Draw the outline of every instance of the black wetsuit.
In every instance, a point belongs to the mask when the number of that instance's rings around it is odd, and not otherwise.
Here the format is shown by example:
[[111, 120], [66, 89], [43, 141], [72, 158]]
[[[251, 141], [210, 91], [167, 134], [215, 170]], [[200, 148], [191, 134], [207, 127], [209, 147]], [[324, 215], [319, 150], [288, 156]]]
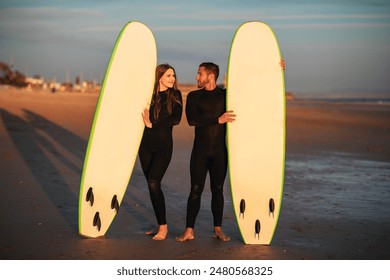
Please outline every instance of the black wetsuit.
[[191, 92], [187, 95], [186, 114], [189, 125], [195, 126], [195, 136], [191, 158], [190, 166], [191, 180], [191, 191], [188, 199], [187, 210], [186, 227], [194, 228], [196, 217], [200, 209], [201, 197], [204, 188], [207, 172], [209, 172], [210, 178], [210, 184], [212, 195], [212, 202], [211, 206], [214, 222], [214, 226], [221, 226], [224, 204], [223, 187], [227, 171], [227, 152], [225, 139], [226, 131], [226, 124], [218, 124], [218, 119], [222, 114], [226, 112], [226, 94], [224, 89], [217, 88], [211, 91], [203, 89]]
[[167, 107], [167, 92], [160, 92], [161, 102], [162, 106], [157, 120], [153, 117], [153, 113], [155, 104], [152, 104], [150, 108], [150, 120], [152, 124], [152, 128], [145, 127], [139, 151], [139, 157], [142, 169], [147, 180], [151, 199], [154, 211], [159, 225], [166, 224], [165, 202], [163, 193], [161, 189], [161, 181], [166, 171], [171, 160], [173, 149], [173, 141], [172, 136], [173, 126], [178, 125], [180, 122], [182, 114], [182, 98], [180, 90], [176, 90], [174, 94], [181, 104], [176, 103], [173, 107], [172, 114], [169, 115]]

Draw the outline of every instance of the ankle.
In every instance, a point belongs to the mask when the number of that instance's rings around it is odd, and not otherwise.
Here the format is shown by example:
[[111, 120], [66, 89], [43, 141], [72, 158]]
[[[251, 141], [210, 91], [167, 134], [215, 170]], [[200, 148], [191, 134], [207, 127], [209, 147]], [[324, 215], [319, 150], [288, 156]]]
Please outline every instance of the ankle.
[[159, 231], [162, 230], [168, 230], [168, 228], [167, 224], [162, 224], [164, 225], [159, 225], [159, 229], [158, 227]]
[[222, 229], [222, 227], [220, 226], [214, 226], [214, 232], [216, 233], [223, 232]]

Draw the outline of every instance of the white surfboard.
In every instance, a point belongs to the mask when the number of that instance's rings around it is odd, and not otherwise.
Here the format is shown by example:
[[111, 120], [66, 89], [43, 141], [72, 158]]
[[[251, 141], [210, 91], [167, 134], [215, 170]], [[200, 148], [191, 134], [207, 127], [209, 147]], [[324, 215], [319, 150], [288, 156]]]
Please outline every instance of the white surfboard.
[[281, 57], [277, 41], [271, 28], [262, 22], [248, 22], [243, 24], [237, 29], [231, 45], [227, 79], [227, 106], [229, 110], [233, 110], [237, 116], [235, 122], [228, 124], [227, 135], [229, 159], [229, 169], [231, 188], [234, 210], [243, 241], [247, 244], [270, 244], [276, 227], [281, 207], [284, 178], [285, 140], [285, 101], [284, 74], [280, 65]]
[[140, 22], [128, 22], [121, 31], [115, 44], [100, 93], [88, 144], [81, 181], [79, 203], [79, 234], [86, 237], [97, 237], [104, 236], [118, 211], [129, 182], [136, 159], [144, 127], [141, 114], [144, 108], [148, 108], [153, 92], [155, 69], [157, 62], [157, 53], [155, 39], [150, 29]]

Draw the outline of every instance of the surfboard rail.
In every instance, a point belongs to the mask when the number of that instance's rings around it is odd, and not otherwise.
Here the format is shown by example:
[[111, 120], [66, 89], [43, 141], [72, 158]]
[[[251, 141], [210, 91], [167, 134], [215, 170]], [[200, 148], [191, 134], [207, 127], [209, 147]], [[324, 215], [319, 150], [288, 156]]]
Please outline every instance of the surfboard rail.
[[281, 208], [284, 182], [285, 138], [285, 97], [284, 74], [280, 66], [281, 54], [275, 34], [267, 24], [259, 21], [250, 21], [242, 24], [238, 27], [232, 40], [228, 65], [227, 84], [227, 109], [234, 111], [237, 116], [236, 121], [227, 125], [227, 140], [229, 159], [229, 171], [231, 191], [234, 210], [239, 229], [244, 243], [269, 245], [273, 238], [278, 221]]

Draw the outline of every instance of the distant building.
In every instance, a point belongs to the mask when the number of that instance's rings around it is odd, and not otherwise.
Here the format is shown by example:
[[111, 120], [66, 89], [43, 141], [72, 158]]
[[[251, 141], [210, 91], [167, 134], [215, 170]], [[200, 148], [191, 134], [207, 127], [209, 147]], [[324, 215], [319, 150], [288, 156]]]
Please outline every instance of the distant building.
[[35, 76], [33, 77], [26, 77], [26, 79], [25, 80], [28, 85], [33, 86], [38, 86], [43, 87], [45, 83], [44, 79], [40, 76]]

